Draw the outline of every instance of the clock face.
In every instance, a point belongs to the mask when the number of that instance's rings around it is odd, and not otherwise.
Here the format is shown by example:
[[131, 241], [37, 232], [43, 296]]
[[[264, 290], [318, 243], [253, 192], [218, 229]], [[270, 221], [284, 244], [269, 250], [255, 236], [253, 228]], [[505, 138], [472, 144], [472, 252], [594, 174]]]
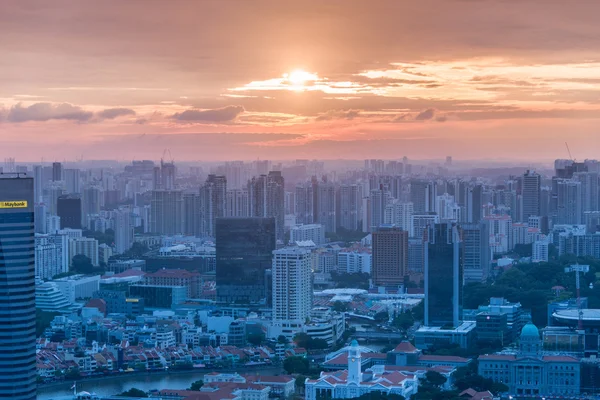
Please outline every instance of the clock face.
[[354, 361], [357, 359], [353, 358], [351, 360], [352, 362], [356, 362]]

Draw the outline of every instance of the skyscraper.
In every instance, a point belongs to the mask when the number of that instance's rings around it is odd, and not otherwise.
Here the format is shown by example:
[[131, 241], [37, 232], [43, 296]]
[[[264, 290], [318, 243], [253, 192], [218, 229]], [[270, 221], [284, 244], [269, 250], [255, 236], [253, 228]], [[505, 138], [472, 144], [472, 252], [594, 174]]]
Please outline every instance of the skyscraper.
[[301, 183], [296, 186], [295, 195], [295, 208], [296, 222], [299, 224], [310, 224], [314, 223], [314, 206], [313, 183]]
[[490, 245], [490, 226], [489, 221], [482, 221], [478, 223], [461, 225], [462, 232], [464, 268], [464, 282], [483, 282], [489, 275], [490, 266], [492, 257]]
[[271, 268], [272, 253], [275, 248], [276, 241], [275, 218], [258, 218], [254, 217], [238, 218], [217, 218], [216, 223], [216, 274], [217, 300], [222, 303], [231, 304], [241, 303], [248, 304], [266, 304], [271, 301], [267, 297], [271, 283], [268, 279], [266, 271]]
[[354, 231], [358, 230], [358, 213], [360, 206], [360, 202], [358, 185], [352, 184], [341, 184], [337, 191], [336, 207], [337, 221], [336, 223], [338, 228], [342, 228]]
[[540, 216], [540, 205], [541, 183], [541, 176], [533, 171], [529, 170], [522, 176], [522, 199], [521, 218], [521, 222], [529, 221], [528, 220], [530, 216]]
[[132, 221], [132, 214], [130, 208], [126, 208], [115, 211], [114, 216], [115, 229], [114, 230], [115, 250], [117, 254], [121, 254], [127, 251], [132, 247], [134, 235], [134, 231]]
[[63, 168], [61, 163], [59, 162], [53, 162], [52, 167], [52, 181], [56, 182], [58, 181], [62, 181], [63, 179]]
[[183, 233], [183, 195], [181, 191], [177, 190], [152, 190], [151, 205], [150, 228], [151, 232], [166, 235], [174, 235]]
[[34, 193], [34, 180], [30, 178], [2, 178], [0, 182], [0, 329], [0, 398], [15, 400], [36, 400], [36, 338], [35, 334], [36, 324], [35, 296]]
[[226, 217], [226, 203], [227, 181], [226, 177], [212, 174], [207, 177], [204, 185], [200, 189], [202, 224], [202, 230], [204, 234], [214, 238], [216, 234], [216, 219], [222, 217]]
[[251, 217], [273, 217], [275, 221], [276, 236], [277, 240], [284, 240], [284, 221], [285, 215], [284, 204], [285, 198], [284, 179], [280, 171], [270, 171], [268, 175], [262, 175], [252, 178], [248, 183], [249, 209]]
[[273, 251], [272, 272], [272, 305], [273, 309], [272, 316], [273, 322], [284, 329], [300, 329], [310, 315], [312, 304], [311, 259], [311, 251], [297, 247], [289, 247]]
[[336, 232], [336, 204], [335, 187], [333, 183], [325, 181], [320, 181], [316, 187], [316, 204], [315, 223], [323, 225], [326, 232]]
[[187, 235], [196, 236], [201, 236], [202, 234], [201, 225], [202, 227], [201, 218], [201, 207], [200, 194], [194, 191], [195, 192], [186, 192], [183, 194], [184, 222], [184, 226], [183, 233]]
[[382, 225], [372, 232], [372, 277], [375, 285], [393, 288], [404, 284], [406, 276], [408, 272], [408, 232], [401, 229], [393, 225]]
[[462, 319], [462, 285], [463, 263], [461, 251], [461, 242], [459, 228], [454, 223], [439, 223], [428, 227], [426, 244], [424, 252], [425, 260], [424, 276], [425, 290], [425, 326], [435, 326], [439, 327], [448, 326], [457, 327]]
[[60, 218], [61, 224], [61, 228], [81, 229], [82, 227], [81, 221], [82, 215], [82, 202], [79, 196], [64, 195], [57, 198], [57, 214]]

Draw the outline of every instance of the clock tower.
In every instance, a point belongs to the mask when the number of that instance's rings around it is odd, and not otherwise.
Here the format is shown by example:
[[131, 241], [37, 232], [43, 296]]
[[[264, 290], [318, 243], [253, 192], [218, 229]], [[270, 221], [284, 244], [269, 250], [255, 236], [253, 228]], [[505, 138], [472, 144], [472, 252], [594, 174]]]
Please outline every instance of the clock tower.
[[348, 383], [353, 383], [358, 384], [362, 381], [361, 364], [361, 356], [359, 346], [357, 341], [353, 340], [350, 345], [350, 349], [348, 353]]

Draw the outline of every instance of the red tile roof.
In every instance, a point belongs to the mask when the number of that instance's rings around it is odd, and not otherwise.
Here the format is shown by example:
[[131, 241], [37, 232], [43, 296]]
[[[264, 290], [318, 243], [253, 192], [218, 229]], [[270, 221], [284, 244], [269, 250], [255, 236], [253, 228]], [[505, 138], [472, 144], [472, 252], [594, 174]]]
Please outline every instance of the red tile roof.
[[453, 362], [468, 363], [470, 360], [466, 358], [455, 356], [448, 356], [428, 355], [421, 355], [419, 358], [420, 361], [442, 362]]
[[414, 353], [418, 351], [416, 347], [414, 347], [411, 343], [407, 341], [404, 341], [399, 344], [398, 344], [394, 350], [396, 352]]

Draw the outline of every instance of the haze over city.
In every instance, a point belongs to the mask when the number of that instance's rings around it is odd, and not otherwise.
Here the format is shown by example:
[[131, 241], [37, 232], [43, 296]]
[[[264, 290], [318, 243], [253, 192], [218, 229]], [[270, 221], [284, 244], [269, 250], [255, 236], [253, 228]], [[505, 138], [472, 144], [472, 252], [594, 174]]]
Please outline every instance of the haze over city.
[[12, 150], [10, 156], [29, 161], [49, 160], [158, 158], [166, 146], [181, 160], [198, 160], [314, 158], [347, 159], [412, 157], [430, 159], [452, 154], [456, 159], [549, 160], [565, 155], [564, 142], [567, 138], [577, 159], [592, 158], [598, 147], [600, 60], [597, 20], [600, 4], [592, 1], [578, 2], [576, 7], [563, 1], [438, 1], [401, 2], [393, 0], [367, 1], [165, 1], [39, 2], [5, 0], [0, 6], [0, 148]]

